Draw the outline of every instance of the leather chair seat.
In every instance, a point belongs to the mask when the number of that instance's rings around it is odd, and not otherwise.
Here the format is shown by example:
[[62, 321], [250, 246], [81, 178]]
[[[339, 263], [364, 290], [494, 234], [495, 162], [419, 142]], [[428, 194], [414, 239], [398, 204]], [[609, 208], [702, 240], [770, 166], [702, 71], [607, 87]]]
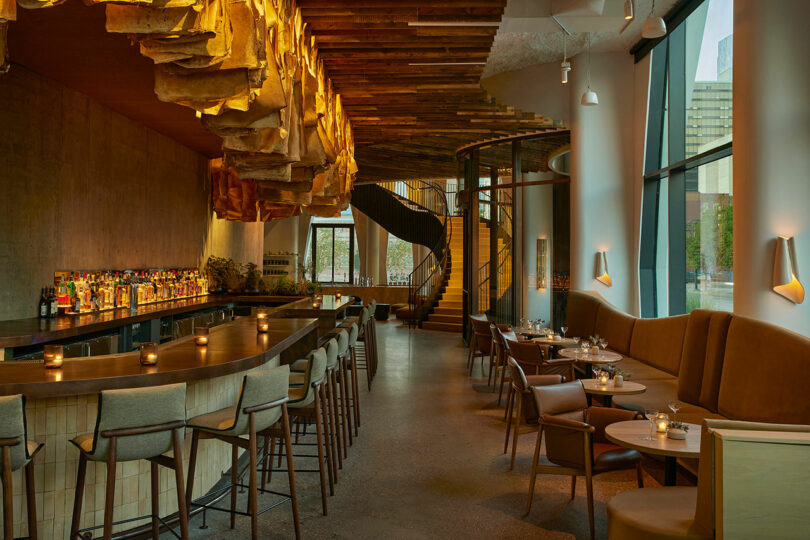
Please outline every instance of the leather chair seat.
[[594, 443], [593, 447], [594, 457], [593, 473], [596, 474], [603, 472], [615, 470], [635, 468], [641, 458], [641, 454], [638, 451], [610, 444], [600, 443]]
[[[234, 420], [236, 416], [236, 407], [233, 406], [197, 416], [190, 419], [187, 423], [188, 427], [211, 432], [226, 431], [232, 428], [234, 424]], [[92, 434], [90, 434], [91, 439], [92, 441]]]
[[697, 487], [662, 487], [637, 489], [622, 492], [613, 497], [607, 505], [608, 538], [615, 540], [695, 540], [712, 538], [694, 531], [694, 523], [697, 495]]

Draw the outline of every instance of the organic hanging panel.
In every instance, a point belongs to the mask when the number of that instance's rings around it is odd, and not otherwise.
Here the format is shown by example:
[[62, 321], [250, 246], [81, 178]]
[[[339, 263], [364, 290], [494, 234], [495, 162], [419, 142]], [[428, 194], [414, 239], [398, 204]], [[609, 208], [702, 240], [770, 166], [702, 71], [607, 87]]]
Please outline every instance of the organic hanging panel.
[[[141, 53], [155, 64], [154, 90], [159, 100], [194, 109], [204, 126], [223, 140], [223, 159], [212, 167], [213, 204], [218, 218], [243, 221], [270, 220], [301, 214], [301, 206], [316, 205], [318, 214], [338, 213], [347, 206], [356, 168], [345, 164], [354, 162], [354, 149], [349, 122], [340, 106], [340, 97], [334, 92], [302, 17], [293, 0], [86, 0], [86, 4], [105, 4], [106, 32], [126, 34]], [[0, 0], [0, 71], [7, 66], [6, 36], [8, 21], [15, 21], [17, 5], [28, 9], [53, 6], [63, 0]]]

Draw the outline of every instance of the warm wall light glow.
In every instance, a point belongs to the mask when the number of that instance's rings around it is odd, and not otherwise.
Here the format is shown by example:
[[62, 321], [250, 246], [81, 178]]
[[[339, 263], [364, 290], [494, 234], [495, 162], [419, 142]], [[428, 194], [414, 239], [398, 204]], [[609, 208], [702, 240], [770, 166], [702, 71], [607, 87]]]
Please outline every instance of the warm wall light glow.
[[787, 237], [777, 236], [773, 278], [773, 290], [778, 294], [797, 304], [802, 304], [805, 294], [804, 288], [799, 279], [797, 261], [795, 251], [795, 246], [793, 237]]
[[608, 266], [605, 251], [601, 251], [596, 253], [596, 262], [595, 279], [599, 281], [608, 287], [612, 286], [612, 281], [609, 275], [608, 270]]

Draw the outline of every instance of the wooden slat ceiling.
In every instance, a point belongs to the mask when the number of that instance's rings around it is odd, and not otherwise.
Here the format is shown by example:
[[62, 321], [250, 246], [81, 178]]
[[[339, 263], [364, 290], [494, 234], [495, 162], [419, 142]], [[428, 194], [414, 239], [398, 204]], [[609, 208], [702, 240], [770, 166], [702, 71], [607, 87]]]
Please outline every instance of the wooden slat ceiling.
[[305, 21], [318, 46], [320, 55], [350, 117], [354, 130], [360, 181], [423, 177], [434, 174], [438, 177], [455, 176], [455, 148], [476, 140], [550, 128], [550, 122], [538, 115], [526, 113], [496, 103], [481, 87], [479, 81], [507, 0], [297, 0]]

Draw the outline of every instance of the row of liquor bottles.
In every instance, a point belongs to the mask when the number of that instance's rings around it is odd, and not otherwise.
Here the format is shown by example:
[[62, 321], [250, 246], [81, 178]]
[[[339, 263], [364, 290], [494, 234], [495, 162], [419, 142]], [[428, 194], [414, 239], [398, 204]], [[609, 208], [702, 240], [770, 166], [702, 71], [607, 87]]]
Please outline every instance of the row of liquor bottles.
[[[64, 314], [93, 312], [122, 308], [134, 308], [140, 305], [149, 304], [204, 295], [208, 293], [208, 279], [196, 269], [72, 272], [56, 272], [55, 277], [55, 284], [53, 288], [43, 290], [39, 312], [41, 317], [55, 316], [57, 312]], [[43, 316], [43, 303], [46, 308]], [[54, 312], [54, 298], [56, 307]]]

